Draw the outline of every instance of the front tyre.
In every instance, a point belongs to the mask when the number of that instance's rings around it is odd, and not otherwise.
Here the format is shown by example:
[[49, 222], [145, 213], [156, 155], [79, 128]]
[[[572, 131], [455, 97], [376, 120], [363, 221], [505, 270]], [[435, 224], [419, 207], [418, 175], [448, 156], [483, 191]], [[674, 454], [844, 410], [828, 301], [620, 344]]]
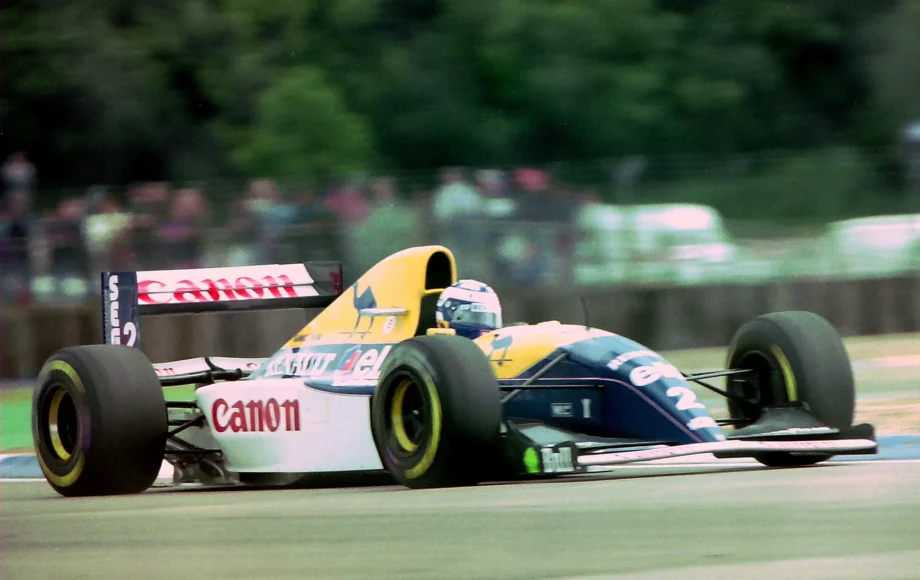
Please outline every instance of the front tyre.
[[[762, 315], [746, 323], [737, 331], [730, 346], [727, 364], [728, 369], [748, 369], [752, 371], [750, 380], [744, 382], [728, 381], [728, 392], [750, 399], [750, 403], [742, 404], [729, 399], [728, 407], [732, 417], [742, 417], [756, 422], [765, 406], [794, 402], [802, 402], [810, 413], [828, 426], [843, 430], [852, 426], [855, 413], [855, 383], [849, 358], [844, 343], [834, 327], [825, 318], [810, 312], [792, 311]], [[755, 455], [755, 460], [772, 467], [790, 467], [810, 465], [829, 459], [833, 455], [799, 454], [772, 452]]]
[[62, 349], [45, 362], [39, 374], [33, 398], [32, 413], [33, 444], [41, 470], [52, 488], [62, 495], [72, 497], [139, 493], [151, 487], [162, 465], [168, 426], [167, 411], [163, 391], [153, 367], [143, 352], [137, 349], [115, 345], [88, 345]]
[[498, 455], [501, 415], [500, 391], [491, 365], [480, 348], [468, 339], [450, 335], [427, 335], [409, 339], [395, 346], [381, 369], [377, 388], [371, 402], [371, 426], [375, 443], [384, 467], [397, 481], [411, 488], [431, 488], [474, 485], [486, 479], [494, 466]]

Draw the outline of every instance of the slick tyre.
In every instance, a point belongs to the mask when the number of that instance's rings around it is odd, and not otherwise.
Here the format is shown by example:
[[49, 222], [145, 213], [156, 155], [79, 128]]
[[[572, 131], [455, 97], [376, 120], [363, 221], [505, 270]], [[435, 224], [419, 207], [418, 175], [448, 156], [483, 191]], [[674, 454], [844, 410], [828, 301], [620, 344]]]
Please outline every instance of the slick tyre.
[[[844, 430], [852, 425], [855, 412], [855, 383], [849, 358], [844, 343], [834, 327], [825, 318], [810, 312], [793, 311], [767, 314], [753, 319], [742, 326], [732, 339], [726, 368], [753, 370], [748, 380], [744, 382], [729, 381], [727, 391], [754, 400], [748, 404], [729, 400], [728, 406], [732, 417], [743, 417], [756, 421], [765, 406], [800, 401], [812, 415], [829, 426]], [[810, 465], [829, 459], [833, 455], [795, 455], [788, 453], [773, 452], [756, 455], [755, 459], [765, 465], [773, 467], [792, 467]]]
[[153, 367], [142, 351], [133, 348], [115, 345], [89, 345], [62, 349], [53, 355], [41, 369], [33, 397], [32, 414], [33, 443], [41, 470], [51, 486], [62, 495], [70, 497], [140, 493], [150, 487], [155, 480], [162, 464], [167, 433], [167, 411], [163, 391]]
[[378, 385], [371, 402], [371, 426], [375, 443], [384, 467], [398, 482], [411, 488], [432, 488], [474, 485], [483, 481], [492, 473], [498, 456], [501, 413], [501, 405], [498, 384], [490, 363], [480, 348], [468, 339], [451, 335], [427, 335], [410, 339], [395, 346], [381, 369]]

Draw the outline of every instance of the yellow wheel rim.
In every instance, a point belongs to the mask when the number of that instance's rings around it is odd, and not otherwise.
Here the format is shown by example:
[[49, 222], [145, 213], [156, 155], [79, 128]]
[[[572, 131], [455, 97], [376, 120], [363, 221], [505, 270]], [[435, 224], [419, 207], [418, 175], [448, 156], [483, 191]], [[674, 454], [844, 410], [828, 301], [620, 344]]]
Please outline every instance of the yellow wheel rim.
[[415, 451], [418, 447], [417, 443], [412, 440], [406, 430], [403, 415], [403, 404], [406, 393], [410, 386], [414, 385], [413, 380], [405, 379], [396, 386], [391, 404], [391, 423], [393, 427], [393, 431], [397, 444], [405, 451], [411, 453]]
[[[36, 419], [45, 448], [50, 447], [46, 452], [37, 447], [36, 457], [43, 473], [51, 484], [63, 488], [73, 486], [79, 479], [85, 466], [86, 457], [80, 448], [79, 434], [75, 433], [73, 437], [66, 437], [66, 430], [62, 429], [61, 415], [68, 406], [74, 413], [73, 420], [79, 433], [80, 419], [76, 409], [77, 401], [71, 393], [59, 384], [50, 386], [53, 391], [46, 410], [42, 410]], [[62, 360], [53, 360], [44, 367], [40, 374], [41, 383], [50, 373], [58, 372], [68, 376], [70, 385], [78, 396], [87, 394], [80, 376], [70, 364]], [[58, 459], [69, 465], [69, 472], [60, 474], [47, 465], [49, 459]]]
[[405, 472], [406, 479], [415, 479], [426, 473], [433, 463], [439, 448], [441, 431], [442, 417], [442, 412], [437, 392], [433, 383], [429, 377], [424, 377], [424, 386], [428, 394], [429, 400], [431, 406], [430, 413], [431, 426], [430, 439], [422, 457], [416, 465]]
[[61, 461], [68, 461], [72, 455], [71, 450], [64, 444], [61, 433], [63, 427], [60, 423], [60, 417], [61, 405], [66, 399], [72, 406], [73, 402], [68, 392], [62, 388], [58, 388], [53, 395], [49, 407], [47, 420], [48, 422], [48, 430], [52, 449]]
[[777, 346], [772, 346], [771, 350], [777, 360], [784, 382], [788, 400], [790, 402], [794, 402], [798, 401], [798, 395], [796, 379], [793, 369], [783, 351]]

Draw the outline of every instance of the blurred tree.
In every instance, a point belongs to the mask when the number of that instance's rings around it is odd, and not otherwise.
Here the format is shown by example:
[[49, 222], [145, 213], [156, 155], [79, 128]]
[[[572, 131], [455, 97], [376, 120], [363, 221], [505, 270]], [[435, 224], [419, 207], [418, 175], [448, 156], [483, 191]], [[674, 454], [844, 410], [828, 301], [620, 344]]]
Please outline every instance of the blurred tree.
[[869, 70], [878, 98], [878, 103], [889, 110], [895, 123], [900, 125], [913, 120], [920, 119], [920, 83], [920, 2], [905, 0], [898, 5], [897, 9], [879, 20], [866, 31], [865, 39], [869, 61]]
[[181, 147], [189, 123], [178, 103], [176, 92], [164, 82], [163, 71], [145, 52], [132, 28], [124, 24], [125, 15], [118, 3], [74, 2], [52, 8], [37, 0], [4, 7], [4, 65], [0, 71], [0, 82], [3, 86], [4, 140], [9, 147], [29, 149], [38, 163], [43, 183], [65, 183], [99, 181], [119, 182], [131, 178], [154, 178], [163, 176], [168, 170], [169, 155], [163, 155], [171, 147]]
[[246, 173], [251, 175], [280, 176], [294, 181], [300, 185], [310, 185], [365, 168], [372, 162], [368, 131], [362, 121], [345, 109], [336, 90], [328, 85], [321, 70], [311, 67], [300, 67], [286, 72], [279, 80], [259, 95], [255, 118], [250, 128], [238, 132], [240, 144], [234, 151], [234, 159]]
[[[4, 7], [4, 65], [0, 71], [4, 124], [2, 152], [26, 148], [36, 162], [44, 184], [122, 183], [134, 179], [190, 179], [280, 172], [306, 179], [355, 168], [424, 169], [447, 164], [507, 164], [691, 153], [705, 155], [820, 146], [856, 140], [866, 146], [891, 137], [884, 106], [891, 102], [908, 114], [910, 82], [894, 73], [917, 44], [912, 0], [880, 0], [869, 3], [846, 0], [692, 0], [270, 0], [255, 3], [243, 0], [77, 0], [61, 5], [44, 0], [20, 0]], [[888, 21], [894, 31], [882, 47], [865, 31]], [[864, 66], [873, 47], [877, 58]]]

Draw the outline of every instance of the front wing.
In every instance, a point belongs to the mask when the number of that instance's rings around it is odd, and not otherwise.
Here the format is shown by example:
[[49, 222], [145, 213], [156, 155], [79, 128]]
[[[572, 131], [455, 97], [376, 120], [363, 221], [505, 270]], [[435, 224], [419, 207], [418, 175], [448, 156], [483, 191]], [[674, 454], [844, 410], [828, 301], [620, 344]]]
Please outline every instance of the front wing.
[[[585, 473], [598, 468], [696, 455], [711, 454], [720, 459], [750, 457], [767, 452], [784, 452], [799, 455], [860, 455], [877, 453], [878, 447], [871, 424], [855, 426], [845, 433], [832, 428], [814, 429], [809, 434], [784, 432], [764, 433], [757, 441], [747, 438], [722, 441], [675, 445], [670, 445], [665, 442], [644, 442], [632, 440], [592, 440], [568, 434], [537, 423], [517, 423], [509, 420], [505, 426], [505, 459], [517, 475], [550, 475], [572, 473]], [[553, 438], [565, 440], [556, 442]]]

